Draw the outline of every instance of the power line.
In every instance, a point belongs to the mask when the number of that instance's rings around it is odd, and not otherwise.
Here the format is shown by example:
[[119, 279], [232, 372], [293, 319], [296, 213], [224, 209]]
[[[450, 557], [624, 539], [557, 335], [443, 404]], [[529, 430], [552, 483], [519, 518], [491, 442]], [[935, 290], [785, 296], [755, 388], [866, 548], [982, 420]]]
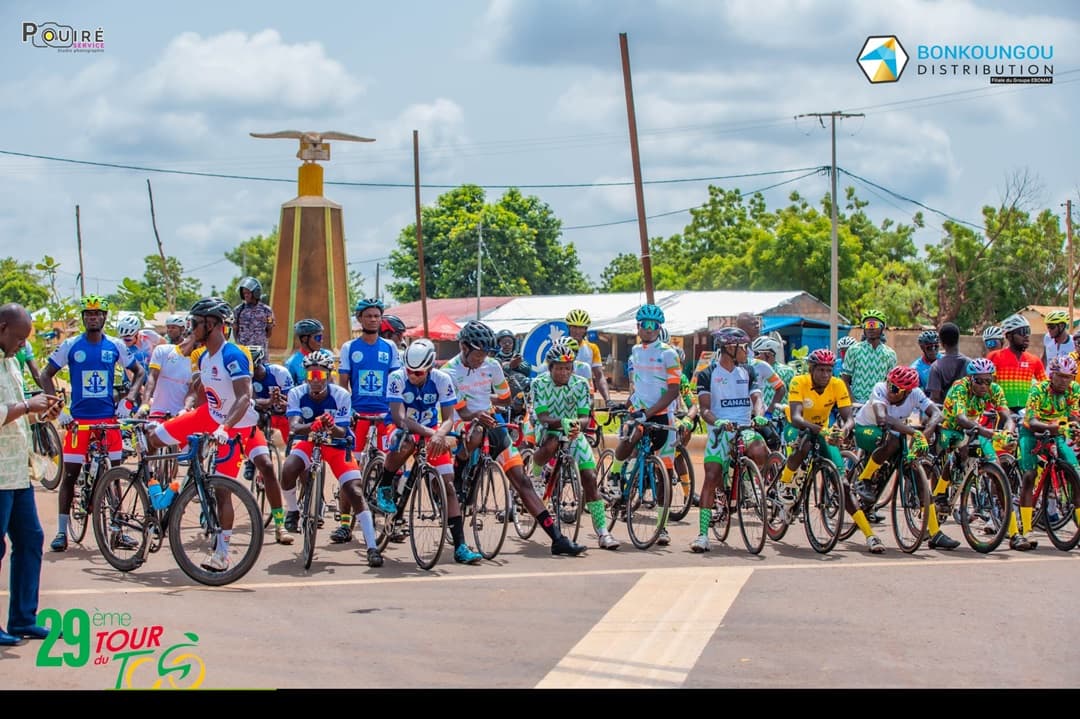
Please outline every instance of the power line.
[[905, 196], [846, 170], [840, 166], [838, 171], [868, 185], [876, 188], [892, 196], [910, 203], [936, 214], [956, 223], [965, 225], [984, 232], [986, 231], [985, 226], [955, 217], [943, 211], [929, 206], [921, 202]]

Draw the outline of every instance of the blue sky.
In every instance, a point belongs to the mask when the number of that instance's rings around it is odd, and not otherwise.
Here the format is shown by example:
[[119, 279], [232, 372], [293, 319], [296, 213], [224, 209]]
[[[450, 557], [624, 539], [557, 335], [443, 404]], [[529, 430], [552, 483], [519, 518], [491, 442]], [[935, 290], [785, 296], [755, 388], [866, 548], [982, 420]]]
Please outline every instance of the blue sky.
[[[717, 2], [681, 0], [625, 2], [472, 0], [463, 2], [353, 3], [307, 11], [293, 2], [161, 3], [4, 2], [0, 7], [0, 84], [8, 110], [0, 119], [0, 150], [100, 162], [260, 177], [295, 179], [294, 141], [251, 139], [248, 131], [332, 129], [377, 138], [372, 144], [333, 143], [327, 181], [412, 183], [412, 130], [419, 131], [424, 184], [528, 185], [626, 182], [632, 179], [618, 34], [628, 33], [643, 174], [646, 181], [721, 176], [821, 166], [830, 160], [829, 131], [799, 113], [846, 110], [866, 113], [838, 124], [838, 164], [864, 178], [961, 219], [979, 221], [982, 204], [998, 204], [1010, 174], [1023, 169], [1039, 179], [1038, 208], [1080, 202], [1076, 117], [1080, 117], [1080, 10], [1073, 3], [937, 2]], [[155, 253], [145, 179], [153, 182], [157, 223], [167, 250], [210, 286], [223, 287], [238, 271], [221, 253], [277, 224], [280, 204], [295, 196], [295, 184], [182, 176], [77, 165], [0, 154], [0, 255], [35, 261], [47, 253], [61, 262], [61, 288], [74, 289], [77, 264], [73, 206], [80, 204], [88, 291], [110, 292], [123, 276], [142, 277], [144, 256]], [[639, 252], [638, 231], [635, 218], [634, 187], [624, 186], [523, 190], [550, 203], [593, 280], [617, 252]], [[918, 76], [915, 55], [918, 44], [1053, 44], [1054, 85], [990, 85], [986, 76]], [[327, 186], [326, 195], [344, 206], [348, 257], [374, 292], [375, 262], [385, 258], [414, 214], [412, 189]], [[705, 202], [707, 181], [646, 185], [646, 214], [650, 236], [674, 234], [689, 222], [688, 208]], [[867, 36], [896, 34], [912, 57], [899, 83], [870, 85], [855, 60]], [[92, 54], [62, 53], [20, 42], [23, 21], [104, 30], [105, 51]], [[841, 176], [842, 187], [853, 183], [875, 216], [909, 222], [915, 206]], [[765, 192], [769, 207], [781, 206], [794, 188], [816, 202], [828, 188], [828, 176], [812, 176]], [[722, 180], [714, 183], [749, 192], [805, 173]], [[929, 214], [919, 242], [938, 240], [941, 217]], [[421, 201], [432, 204], [442, 190], [424, 188]]]

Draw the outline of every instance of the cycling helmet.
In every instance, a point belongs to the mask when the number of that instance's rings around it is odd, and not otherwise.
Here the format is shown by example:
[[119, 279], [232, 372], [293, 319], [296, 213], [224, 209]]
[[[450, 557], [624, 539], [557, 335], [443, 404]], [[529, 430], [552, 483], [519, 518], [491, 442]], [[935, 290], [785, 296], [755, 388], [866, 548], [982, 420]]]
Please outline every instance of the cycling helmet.
[[588, 327], [591, 323], [590, 315], [586, 311], [579, 309], [572, 309], [566, 314], [565, 321], [568, 326], [581, 326]]
[[335, 358], [334, 354], [330, 350], [324, 349], [309, 352], [302, 360], [302, 364], [305, 369], [315, 366], [324, 368], [329, 370], [333, 369]]
[[261, 298], [262, 288], [259, 280], [251, 276], [243, 277], [238, 284], [238, 293], [243, 302], [243, 292], [240, 290], [247, 289], [252, 293], [254, 299], [258, 302]]
[[904, 390], [911, 390], [919, 386], [919, 376], [917, 370], [909, 366], [901, 365], [892, 368], [888, 373], [886, 379], [888, 382]]
[[996, 373], [996, 367], [992, 361], [986, 358], [977, 358], [969, 361], [966, 366], [966, 375], [988, 374], [992, 375]]
[[714, 343], [714, 350], [724, 346], [743, 344], [749, 344], [750, 340], [749, 335], [742, 329], [735, 327], [725, 327], [718, 330], [713, 333]]
[[1004, 332], [1001, 327], [994, 325], [990, 325], [983, 330], [982, 337], [983, 341], [992, 340], [996, 340], [1000, 341], [1004, 339]]
[[208, 297], [199, 300], [193, 304], [189, 311], [190, 315], [198, 317], [215, 317], [225, 322], [231, 320], [233, 315], [231, 306], [223, 299], [219, 297]]
[[837, 348], [841, 350], [845, 350], [856, 344], [856, 339], [850, 335], [846, 335], [838, 339], [837, 344]]
[[1019, 329], [1026, 328], [1030, 328], [1030, 323], [1024, 316], [1017, 314], [1012, 314], [1004, 319], [1001, 324], [1001, 328], [1004, 334], [1008, 334]]
[[436, 355], [436, 350], [432, 341], [425, 338], [420, 338], [413, 341], [404, 352], [403, 359], [404, 366], [407, 370], [418, 371], [427, 370], [434, 366]]
[[652, 304], [644, 304], [637, 309], [636, 317], [636, 321], [639, 322], [650, 320], [655, 321], [662, 325], [665, 321], [665, 316], [663, 311], [658, 305]]
[[296, 336], [303, 336], [319, 334], [325, 330], [320, 320], [309, 318], [298, 321], [294, 326], [294, 332]]
[[566, 362], [573, 363], [575, 359], [575, 351], [571, 349], [569, 343], [561, 340], [556, 340], [546, 354], [545, 359], [549, 366], [554, 363], [564, 363]]
[[247, 345], [246, 348], [251, 357], [252, 365], [255, 366], [261, 365], [265, 358], [265, 349], [260, 345]]
[[869, 320], [875, 320], [880, 321], [883, 325], [887, 325], [885, 314], [881, 310], [875, 309], [869, 309], [864, 312], [861, 319], [861, 323], [865, 324]]
[[768, 351], [773, 353], [775, 358], [782, 358], [783, 349], [778, 341], [767, 335], [762, 335], [753, 340], [751, 347], [752, 352], [757, 353]]
[[469, 320], [458, 333], [458, 341], [474, 349], [478, 349], [488, 352], [495, 351], [496, 347], [495, 336], [489, 326], [477, 320]]
[[571, 336], [567, 335], [556, 340], [556, 343], [563, 343], [576, 355], [580, 347], [580, 343]]
[[831, 350], [824, 348], [820, 348], [811, 352], [807, 357], [808, 364], [813, 365], [826, 365], [831, 366], [835, 365], [836, 360], [836, 356]]
[[81, 311], [102, 311], [107, 312], [109, 308], [109, 302], [104, 298], [97, 295], [89, 295], [81, 298], [80, 302], [81, 306]]
[[187, 316], [176, 314], [168, 317], [165, 323], [166, 326], [175, 326], [183, 328], [186, 327], [187, 321]]
[[936, 344], [940, 344], [940, 338], [938, 332], [935, 330], [925, 330], [918, 335], [917, 342], [919, 345]]
[[380, 327], [380, 333], [388, 332], [394, 334], [404, 333], [406, 330], [406, 326], [400, 318], [394, 315], [384, 315], [382, 319], [382, 323]]
[[515, 337], [513, 332], [506, 329], [504, 329], [499, 331], [496, 335], [496, 342], [499, 343], [504, 338], [508, 337], [513, 340]]
[[135, 337], [143, 327], [143, 323], [136, 315], [127, 315], [119, 320], [117, 324], [117, 332], [120, 338]]
[[658, 337], [658, 341], [666, 343], [670, 342], [670, 333], [665, 327], [661, 326], [659, 329]]
[[1050, 361], [1048, 369], [1048, 374], [1059, 373], [1071, 376], [1077, 375], [1077, 363], [1070, 355], [1059, 355]]
[[1054, 310], [1047, 314], [1044, 319], [1046, 325], [1059, 324], [1068, 324], [1069, 320], [1069, 317], [1067, 312], [1063, 310]]
[[374, 307], [378, 309], [381, 313], [384, 309], [384, 304], [380, 299], [374, 298], [365, 298], [357, 301], [356, 305], [354, 307], [354, 313], [360, 313], [369, 308]]

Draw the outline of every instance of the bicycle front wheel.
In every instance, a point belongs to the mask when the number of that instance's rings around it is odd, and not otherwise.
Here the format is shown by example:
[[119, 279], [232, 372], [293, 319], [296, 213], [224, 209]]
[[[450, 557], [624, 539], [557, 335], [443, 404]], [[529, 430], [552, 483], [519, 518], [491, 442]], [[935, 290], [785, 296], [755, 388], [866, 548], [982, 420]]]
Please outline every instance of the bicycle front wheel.
[[[204, 496], [199, 498], [196, 482], [189, 483], [174, 501], [169, 512], [169, 542], [172, 553], [180, 569], [190, 578], [202, 584], [213, 586], [227, 585], [240, 579], [250, 571], [261, 552], [264, 533], [261, 514], [250, 492], [237, 481], [221, 475], [210, 475], [203, 480]], [[231, 519], [231, 529], [224, 529], [222, 520]]]
[[[862, 459], [858, 453], [850, 450], [842, 450], [841, 453], [844, 463], [841, 479], [844, 493], [841, 497], [842, 501], [850, 495], [858, 508], [858, 499], [853, 496], [850, 487], [850, 482], [857, 478], [862, 468]], [[853, 535], [858, 528], [853, 519], [848, 515], [845, 508], [843, 520], [839, 534], [839, 541], [846, 541]]]
[[55, 426], [52, 422], [42, 422], [35, 425], [37, 434], [35, 452], [49, 460], [49, 470], [41, 480], [42, 487], [51, 490], [56, 489], [62, 478], [63, 472], [62, 444]]
[[426, 466], [420, 476], [416, 478], [409, 500], [409, 511], [410, 543], [415, 561], [420, 569], [429, 570], [436, 565], [446, 542], [448, 517], [446, 513], [447, 497], [443, 480], [433, 468]]
[[302, 551], [302, 560], [304, 569], [309, 569], [313, 560], [319, 519], [321, 515], [321, 506], [325, 473], [324, 466], [320, 463], [317, 469], [313, 467], [308, 470], [307, 482], [303, 483], [304, 489], [300, 504], [301, 509]]
[[714, 537], [721, 542], [726, 542], [730, 529], [731, 518], [730, 503], [730, 499], [727, 491], [719, 487], [714, 492], [715, 497], [710, 526]]
[[550, 503], [552, 516], [556, 518], [556, 522], [560, 532], [569, 536], [572, 541], [576, 541], [580, 530], [582, 507], [582, 495], [581, 482], [576, 462], [572, 457], [564, 457], [560, 462], [560, 475], [557, 480], [558, 485], [552, 493]]
[[1058, 550], [1070, 551], [1080, 543], [1080, 527], [1077, 516], [1077, 503], [1080, 496], [1080, 479], [1072, 466], [1059, 460], [1054, 464], [1055, 476], [1049, 477], [1044, 476], [1044, 508], [1053, 506], [1060, 519], [1056, 521], [1046, 521], [1046, 531], [1051, 541]]
[[139, 475], [122, 466], [108, 470], [93, 490], [91, 516], [95, 538], [98, 546], [107, 562], [114, 568], [123, 572], [132, 571], [143, 564], [149, 551], [149, 538], [152, 511], [148, 494]]
[[506, 535], [508, 524], [509, 491], [507, 478], [502, 468], [493, 459], [482, 463], [475, 471], [479, 473], [476, 479], [477, 484], [473, 489], [474, 497], [468, 511], [469, 515], [468, 520], [472, 528], [477, 551], [487, 559], [493, 559], [500, 551]]
[[961, 528], [965, 538], [971, 548], [980, 553], [989, 553], [1001, 544], [1007, 532], [1011, 498], [1008, 481], [1003, 471], [994, 464], [982, 463], [976, 471], [968, 475], [961, 484], [958, 511]]
[[913, 553], [920, 547], [924, 540], [928, 523], [928, 511], [937, 511], [929, 501], [929, 487], [925, 469], [920, 461], [906, 463], [903, 471], [897, 473], [896, 484], [891, 503], [891, 512], [894, 535], [901, 550], [906, 553]]
[[69, 514], [69, 525], [68, 532], [72, 542], [81, 543], [87, 531], [89, 517], [92, 507], [92, 494], [96, 485], [110, 468], [109, 462], [103, 458], [97, 465], [95, 474], [92, 478], [87, 475], [84, 479], [84, 483], [81, 489], [76, 489]]
[[[516, 532], [521, 539], [526, 540], [530, 538], [536, 530], [537, 520], [529, 513], [519, 495], [511, 485], [510, 489], [511, 497], [511, 509], [514, 527]], [[532, 461], [534, 450], [530, 448], [524, 448], [521, 452], [523, 463], [523, 471], [527, 481], [532, 481]]]
[[627, 502], [627, 521], [628, 533], [634, 546], [640, 549], [648, 549], [655, 543], [661, 530], [665, 528], [671, 500], [671, 483], [663, 463], [657, 456], [649, 455], [644, 462], [635, 462], [633, 472], [625, 478], [630, 487]]
[[[676, 454], [674, 465], [676, 469], [676, 478], [672, 485], [672, 493], [670, 517], [672, 521], [682, 521], [688, 514], [692, 506], [693, 495], [695, 490], [695, 481], [693, 465], [688, 450], [681, 445], [677, 445], [675, 450]], [[684, 485], [677, 473], [680, 463], [686, 472], [687, 481]]]
[[611, 477], [611, 468], [615, 459], [614, 450], [610, 449], [604, 449], [599, 453], [596, 470], [598, 494], [604, 502], [607, 516], [607, 529], [611, 530], [620, 517], [620, 504], [622, 497], [622, 489], [617, 481]]
[[748, 457], [740, 457], [738, 466], [739, 486], [738, 503], [737, 503], [740, 528], [747, 550], [752, 554], [758, 554], [764, 547], [766, 536], [766, 501], [762, 477], [756, 464]]
[[814, 551], [823, 554], [830, 552], [838, 542], [843, 523], [844, 509], [844, 490], [836, 467], [830, 460], [819, 456], [814, 462], [814, 466], [802, 489], [804, 525], [807, 538]]
[[765, 488], [767, 525], [766, 530], [769, 538], [774, 541], [779, 541], [785, 536], [789, 526], [789, 513], [784, 511], [784, 507], [778, 496], [778, 484], [786, 461], [784, 455], [778, 451], [771, 451], [767, 458], [763, 475], [763, 483]]

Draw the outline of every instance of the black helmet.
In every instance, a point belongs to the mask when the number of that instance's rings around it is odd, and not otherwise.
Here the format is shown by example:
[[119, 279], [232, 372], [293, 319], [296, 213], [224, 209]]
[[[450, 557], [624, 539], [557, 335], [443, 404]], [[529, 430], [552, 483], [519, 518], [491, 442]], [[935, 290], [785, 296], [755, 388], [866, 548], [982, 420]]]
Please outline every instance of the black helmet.
[[316, 319], [309, 318], [298, 321], [294, 326], [294, 332], [297, 337], [302, 336], [319, 334], [323, 332], [324, 328], [321, 322]]
[[263, 363], [265, 356], [265, 349], [260, 345], [247, 345], [246, 348], [251, 357], [253, 366], [257, 366]]
[[476, 320], [471, 320], [462, 327], [458, 334], [458, 341], [475, 349], [479, 349], [489, 352], [495, 351], [497, 345], [494, 334], [488, 325]]
[[496, 335], [496, 342], [500, 342], [503, 338], [508, 337], [514, 340], [515, 336], [514, 333], [508, 329], [504, 329], [499, 331]]
[[190, 316], [207, 317], [216, 317], [224, 322], [232, 318], [232, 308], [225, 300], [219, 297], [208, 297], [199, 300], [193, 304], [189, 311]]
[[737, 327], [725, 327], [713, 332], [714, 344], [714, 349], [718, 349], [723, 346], [726, 346], [750, 343], [750, 337], [745, 331]]
[[260, 301], [262, 290], [261, 283], [254, 277], [248, 276], [243, 278], [242, 278], [238, 284], [238, 292], [242, 301], [244, 300], [243, 294], [241, 290], [246, 289], [250, 291], [256, 301]]
[[382, 316], [382, 323], [380, 326], [380, 333], [387, 332], [395, 334], [404, 333], [407, 329], [405, 324], [397, 315], [388, 314]]

